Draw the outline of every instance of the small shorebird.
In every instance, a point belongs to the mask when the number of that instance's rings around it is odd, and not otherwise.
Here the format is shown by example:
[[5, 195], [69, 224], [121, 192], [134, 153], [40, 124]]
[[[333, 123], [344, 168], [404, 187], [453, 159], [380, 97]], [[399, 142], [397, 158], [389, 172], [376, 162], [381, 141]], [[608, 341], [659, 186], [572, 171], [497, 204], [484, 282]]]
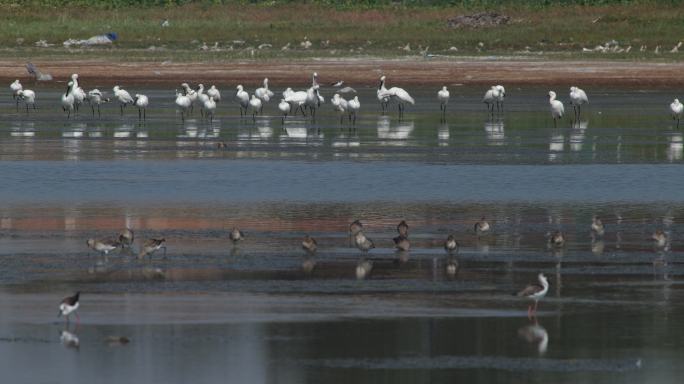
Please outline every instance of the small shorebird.
[[355, 220], [350, 224], [349, 229], [349, 237], [350, 245], [351, 247], [352, 238], [359, 232], [363, 230], [363, 225], [359, 220]]
[[400, 235], [394, 238], [393, 237], [393, 241], [397, 250], [401, 251], [406, 252], [410, 250], [410, 243], [407, 237], [403, 235]]
[[101, 255], [107, 255], [111, 251], [121, 246], [118, 240], [110, 238], [105, 239], [97, 240], [89, 238], [86, 243], [88, 247], [96, 251], [101, 253]]
[[355, 271], [356, 273], [356, 277], [358, 280], [362, 280], [366, 278], [370, 273], [373, 267], [373, 262], [362, 258], [357, 264]]
[[405, 220], [402, 220], [397, 226], [397, 231], [400, 236], [408, 237], [408, 233], [409, 227]]
[[350, 224], [349, 231], [351, 235], [352, 236], [356, 235], [359, 232], [363, 230], [363, 225], [359, 220], [355, 220]]
[[354, 235], [354, 239], [356, 247], [363, 252], [366, 253], [371, 249], [375, 248], [373, 241], [370, 238], [366, 237], [363, 231], [359, 231]]
[[525, 297], [529, 299], [534, 301], [534, 308], [531, 304], [528, 308], [528, 318], [534, 317], [532, 316], [537, 314], [536, 313], [538, 305], [538, 301], [542, 299], [548, 292], [549, 284], [547, 279], [543, 273], [538, 273], [538, 279], [539, 283], [531, 284], [526, 287], [521, 291], [517, 292], [516, 296], [521, 297]]
[[126, 228], [120, 232], [118, 238], [118, 240], [122, 248], [127, 247], [131, 247], [133, 243], [134, 239], [134, 233], [131, 229], [127, 228]]
[[601, 220], [598, 216], [593, 216], [592, 221], [591, 228], [592, 234], [592, 238], [600, 238], [604, 236], [605, 230], [604, 226]]
[[673, 120], [677, 120], [677, 129], [679, 126], [679, 122], [681, 117], [684, 110], [684, 106], [678, 99], [674, 99], [674, 100], [670, 105], [670, 109]]
[[66, 317], [67, 324], [69, 321], [69, 316], [72, 312], [76, 317], [78, 323], [80, 320], [78, 314], [75, 312], [79, 307], [80, 292], [76, 292], [73, 296], [70, 296], [63, 299], [60, 304], [59, 307], [58, 317], [62, 316]]
[[302, 248], [308, 253], [312, 254], [316, 252], [317, 248], [317, 244], [316, 240], [308, 235], [306, 235], [303, 240], [302, 243]]
[[550, 236], [548, 242], [549, 246], [558, 248], [563, 247], [563, 246], [565, 242], [564, 236], [562, 232], [557, 230], [552, 234]]
[[458, 252], [459, 248], [459, 244], [456, 240], [455, 236], [453, 235], [449, 235], [446, 240], [444, 244], [444, 248], [448, 254], [451, 254], [455, 252]]
[[244, 235], [237, 227], [233, 227], [229, 235], [229, 239], [235, 244], [240, 241], [244, 239]]
[[651, 238], [655, 242], [655, 246], [658, 248], [664, 248], [667, 246], [668, 238], [666, 233], [662, 230], [658, 229], [653, 234]]
[[163, 257], [166, 258], [166, 253], [165, 238], [158, 239], [150, 238], [145, 241], [141, 247], [138, 258], [143, 258], [148, 255], [150, 256], [159, 249], [163, 249], [164, 253]]
[[474, 230], [475, 234], [479, 237], [484, 235], [490, 232], [491, 228], [490, 225], [484, 216], [479, 220], [481, 221], [476, 222], [474, 226]]
[[270, 100], [274, 95], [274, 94], [268, 87], [268, 82], [270, 81], [266, 77], [263, 81], [263, 87], [257, 88], [255, 91], [255, 96], [261, 100], [262, 104], [261, 108], [259, 112], [262, 112], [263, 108], [263, 104], [268, 103]]
[[557, 125], [557, 120], [562, 118], [564, 114], [564, 106], [562, 102], [556, 99], [556, 93], [553, 91], [549, 91], [549, 99], [550, 111], [553, 119], [554, 125], [554, 129]]

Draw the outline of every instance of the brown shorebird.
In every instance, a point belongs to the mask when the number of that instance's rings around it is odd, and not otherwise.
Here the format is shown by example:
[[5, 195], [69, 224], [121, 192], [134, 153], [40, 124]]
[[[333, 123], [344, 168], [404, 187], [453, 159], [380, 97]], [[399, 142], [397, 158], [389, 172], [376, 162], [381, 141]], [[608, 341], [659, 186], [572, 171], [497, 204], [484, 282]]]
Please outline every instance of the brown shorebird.
[[163, 249], [164, 253], [163, 257], [166, 258], [166, 252], [165, 239], [163, 238], [159, 239], [151, 238], [144, 242], [141, 248], [139, 253], [138, 258], [143, 258], [148, 255], [150, 256], [159, 249]]
[[349, 230], [350, 236], [355, 236], [356, 234], [357, 233], [363, 230], [363, 224], [358, 220], [354, 220], [349, 226]]
[[653, 233], [652, 237], [651, 237], [654, 242], [656, 247], [659, 248], [665, 248], [667, 245], [668, 239], [667, 235], [663, 230], [659, 229]]
[[133, 243], [134, 239], [134, 233], [131, 229], [127, 228], [126, 228], [120, 232], [118, 237], [119, 243], [120, 243], [122, 248], [127, 247], [131, 247]]
[[120, 243], [117, 239], [109, 238], [97, 240], [89, 238], [86, 243], [88, 247], [98, 252], [102, 255], [107, 255], [111, 251], [120, 247]]
[[238, 228], [234, 227], [230, 233], [229, 235], [229, 239], [235, 244], [240, 241], [245, 239], [244, 238], [244, 234]]
[[565, 240], [564, 236], [562, 232], [557, 230], [550, 236], [548, 242], [549, 246], [559, 248], [564, 246]]
[[444, 244], [444, 248], [448, 254], [451, 254], [455, 252], [458, 252], [459, 247], [459, 243], [456, 240], [454, 235], [449, 235], [446, 240]]
[[369, 251], [370, 249], [375, 248], [373, 241], [369, 238], [365, 236], [365, 235], [362, 231], [358, 231], [354, 237], [355, 244], [358, 249], [365, 253]]
[[363, 225], [359, 220], [355, 220], [350, 224], [349, 229], [349, 239], [350, 245], [351, 247], [352, 240], [356, 235], [358, 233], [363, 230]]
[[308, 253], [312, 254], [316, 252], [317, 248], [317, 244], [316, 240], [308, 235], [306, 235], [302, 241], [302, 248]]
[[408, 233], [409, 227], [406, 221], [402, 220], [397, 226], [397, 231], [399, 235], [407, 238], [408, 237]]
[[404, 235], [400, 235], [394, 238], [393, 239], [394, 243], [397, 250], [406, 252], [409, 251], [410, 247], [410, 243], [407, 237], [403, 236]]
[[69, 316], [72, 312], [76, 317], [78, 323], [80, 319], [77, 313], [75, 312], [79, 307], [80, 292], [76, 292], [73, 296], [70, 296], [63, 299], [60, 304], [59, 307], [58, 317], [65, 316], [67, 323], [69, 322]]
[[530, 318], [534, 315], [536, 315], [537, 308], [539, 300], [543, 298], [548, 293], [549, 284], [547, 279], [543, 273], [538, 273], [538, 279], [539, 283], [530, 284], [516, 294], [516, 296], [521, 297], [525, 297], [529, 299], [534, 301], [534, 308], [531, 304], [528, 308], [528, 317]]
[[481, 221], [476, 222], [474, 226], [474, 231], [477, 236], [482, 236], [490, 232], [491, 228], [490, 225], [484, 216], [479, 220]]
[[601, 220], [598, 216], [593, 216], [591, 226], [592, 238], [600, 238], [604, 236], [605, 230], [604, 226]]

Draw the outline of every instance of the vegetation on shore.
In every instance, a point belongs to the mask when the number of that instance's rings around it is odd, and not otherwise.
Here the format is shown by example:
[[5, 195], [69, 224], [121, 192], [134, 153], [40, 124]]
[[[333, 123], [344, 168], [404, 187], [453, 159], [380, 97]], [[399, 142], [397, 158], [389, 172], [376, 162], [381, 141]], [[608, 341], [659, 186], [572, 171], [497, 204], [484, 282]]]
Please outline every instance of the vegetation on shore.
[[[106, 1], [94, 0], [37, 0], [18, 3], [0, 0], [0, 50], [10, 57], [76, 56], [93, 57], [199, 60], [209, 59], [372, 56], [391, 57], [426, 55], [449, 56], [472, 55], [510, 55], [624, 59], [659, 58], [666, 60], [680, 59], [679, 49], [673, 49], [684, 37], [684, 8], [676, 1], [652, 0], [626, 2], [617, 0], [523, 1], [492, 0], [428, 1], [361, 1], [352, 6], [350, 1], [280, 1], [258, 2], [239, 1], [125, 0]], [[447, 25], [448, 18], [482, 11], [493, 11], [511, 17], [506, 24], [475, 28], [469, 27], [454, 28]], [[116, 32], [120, 38], [110, 47], [65, 48], [62, 43], [69, 39], [82, 39], [108, 32]], [[163, 20], [168, 20], [168, 26], [162, 26]]]

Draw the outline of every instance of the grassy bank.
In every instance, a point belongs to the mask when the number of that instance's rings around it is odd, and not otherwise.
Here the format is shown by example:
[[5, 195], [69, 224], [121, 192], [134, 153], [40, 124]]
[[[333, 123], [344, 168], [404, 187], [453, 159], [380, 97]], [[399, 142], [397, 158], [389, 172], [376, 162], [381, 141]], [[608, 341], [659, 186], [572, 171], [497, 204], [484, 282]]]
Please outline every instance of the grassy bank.
[[[385, 57], [422, 55], [426, 52], [437, 55], [498, 55], [559, 56], [573, 58], [658, 58], [677, 61], [682, 55], [668, 52], [684, 37], [684, 7], [669, 1], [642, 1], [625, 4], [596, 5], [560, 4], [537, 6], [532, 2], [522, 7], [507, 1], [463, 2], [456, 6], [417, 6], [372, 4], [354, 9], [341, 1], [338, 8], [323, 4], [294, 2], [251, 3], [237, 2], [222, 4], [207, 2], [167, 6], [119, 7], [60, 5], [61, 1], [48, 1], [46, 6], [41, 2], [19, 5], [0, 2], [0, 49], [8, 57], [80, 56], [131, 59], [216, 60], [240, 58], [331, 57], [368, 55]], [[461, 14], [470, 14], [484, 9], [493, 10], [511, 17], [509, 24], [483, 28], [449, 28], [446, 19]], [[65, 49], [61, 43], [70, 38], [82, 39], [110, 31], [118, 32], [119, 38], [112, 48]], [[584, 48], [592, 49], [609, 41], [616, 41], [606, 52], [583, 52]], [[36, 47], [37, 41], [44, 41], [49, 47]], [[160, 26], [164, 19], [169, 19], [169, 27]]]

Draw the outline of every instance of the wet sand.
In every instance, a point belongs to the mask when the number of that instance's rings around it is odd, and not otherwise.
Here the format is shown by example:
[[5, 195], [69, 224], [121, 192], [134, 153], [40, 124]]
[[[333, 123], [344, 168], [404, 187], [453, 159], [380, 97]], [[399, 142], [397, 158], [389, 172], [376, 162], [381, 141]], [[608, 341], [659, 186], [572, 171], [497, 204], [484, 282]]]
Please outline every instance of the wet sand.
[[[130, 62], [113, 63], [99, 60], [87, 60], [71, 61], [39, 60], [34, 62], [42, 71], [53, 75], [56, 80], [63, 80], [73, 73], [79, 73], [81, 78], [97, 84], [132, 83], [143, 84], [176, 85], [183, 81], [228, 84], [242, 83], [248, 86], [259, 84], [264, 77], [268, 77], [273, 83], [285, 83], [294, 86], [310, 83], [311, 72], [317, 71], [320, 75], [320, 82], [327, 83], [343, 79], [351, 86], [374, 86], [381, 74], [387, 75], [395, 84], [410, 85], [440, 85], [444, 84], [489, 85], [496, 83], [511, 85], [575, 85], [580, 84], [605, 85], [616, 87], [674, 87], [684, 85], [684, 63], [647, 61], [555, 60], [537, 60], [528, 58], [490, 57], [484, 58], [456, 57], [452, 58], [402, 58], [396, 59], [362, 58], [334, 59], [320, 58], [283, 60], [279, 59], [261, 61], [251, 60], [239, 60], [220, 63]], [[0, 81], [9, 82], [16, 78], [24, 79], [28, 77], [23, 61], [1, 60], [0, 65]]]

